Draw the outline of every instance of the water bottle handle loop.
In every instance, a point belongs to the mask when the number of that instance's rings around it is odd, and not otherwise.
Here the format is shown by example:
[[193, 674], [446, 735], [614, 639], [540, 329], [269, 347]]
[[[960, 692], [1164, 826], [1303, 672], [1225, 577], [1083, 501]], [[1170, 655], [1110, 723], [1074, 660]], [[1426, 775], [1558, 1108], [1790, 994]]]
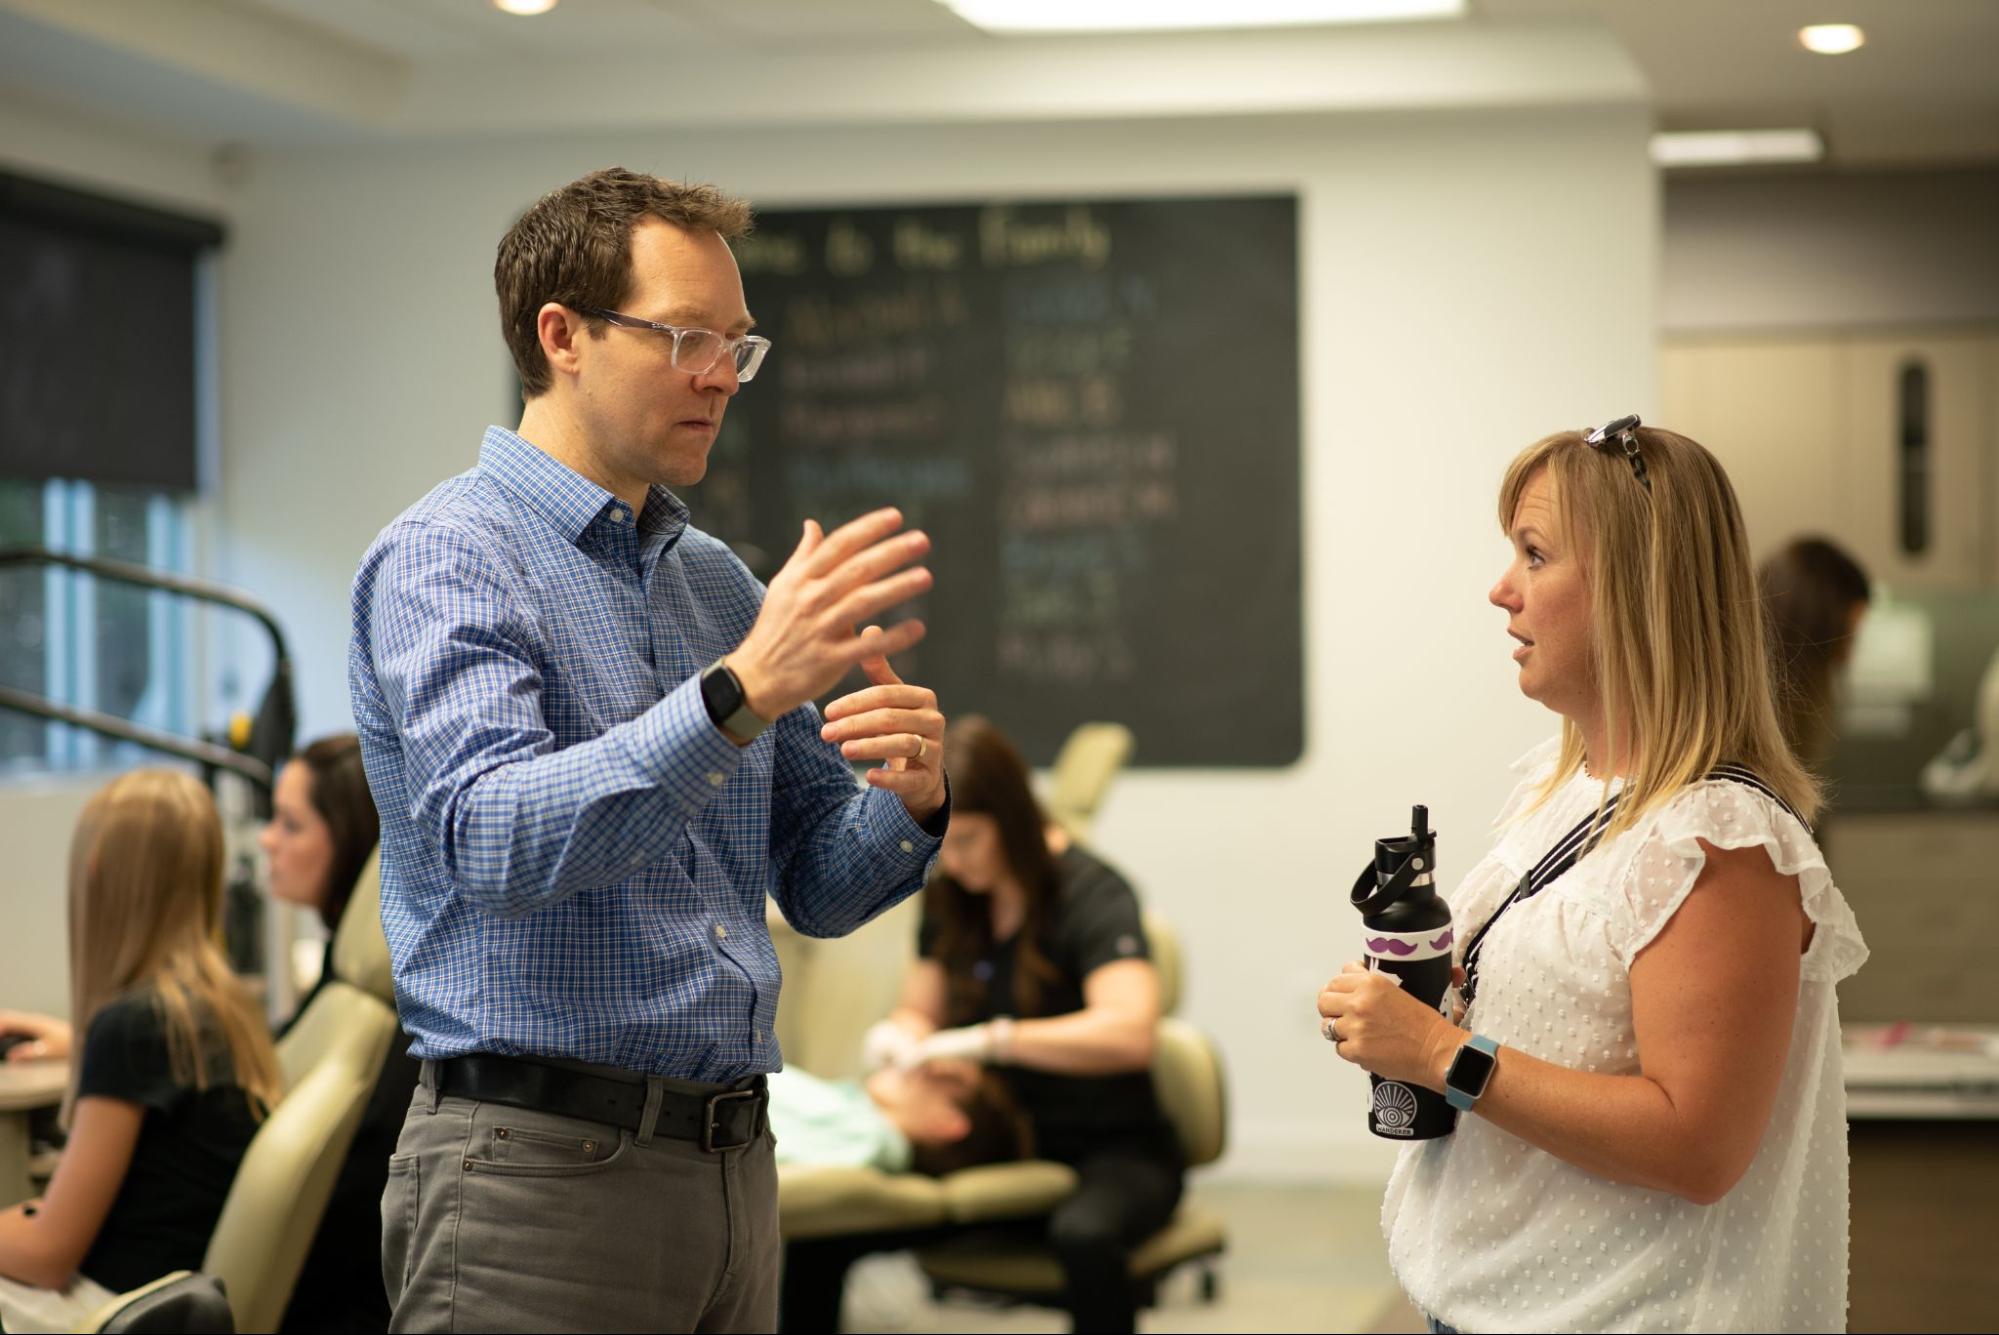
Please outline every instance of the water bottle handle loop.
[[1358, 876], [1350, 896], [1351, 904], [1364, 915], [1379, 913], [1400, 899], [1417, 878], [1433, 870], [1427, 846], [1419, 846], [1405, 858], [1388, 880], [1376, 884], [1377, 868], [1371, 860]]

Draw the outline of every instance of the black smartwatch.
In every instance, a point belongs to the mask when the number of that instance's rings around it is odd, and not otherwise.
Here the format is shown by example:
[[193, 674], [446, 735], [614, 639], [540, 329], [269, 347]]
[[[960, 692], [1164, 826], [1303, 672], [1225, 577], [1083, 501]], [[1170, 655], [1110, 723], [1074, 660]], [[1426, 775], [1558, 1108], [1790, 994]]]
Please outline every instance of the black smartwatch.
[[1475, 1035], [1460, 1047], [1445, 1076], [1445, 1097], [1451, 1106], [1460, 1111], [1470, 1111], [1485, 1091], [1495, 1070], [1499, 1045], [1488, 1037]]
[[740, 680], [723, 661], [718, 660], [701, 673], [701, 690], [705, 706], [712, 721], [726, 732], [746, 744], [753, 740], [769, 727], [770, 722], [749, 710]]

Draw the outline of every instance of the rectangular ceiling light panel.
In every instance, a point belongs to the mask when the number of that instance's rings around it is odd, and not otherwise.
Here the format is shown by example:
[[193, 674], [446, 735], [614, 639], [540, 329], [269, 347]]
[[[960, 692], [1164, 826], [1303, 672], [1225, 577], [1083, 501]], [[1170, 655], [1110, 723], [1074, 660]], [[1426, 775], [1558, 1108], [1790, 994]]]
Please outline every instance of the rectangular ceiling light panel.
[[938, 0], [972, 24], [996, 33], [1096, 32], [1240, 28], [1418, 20], [1462, 17], [1467, 0]]
[[1814, 129], [1768, 129], [1764, 130], [1656, 132], [1649, 143], [1653, 162], [1663, 168], [1723, 166], [1818, 162], [1826, 155], [1823, 140]]

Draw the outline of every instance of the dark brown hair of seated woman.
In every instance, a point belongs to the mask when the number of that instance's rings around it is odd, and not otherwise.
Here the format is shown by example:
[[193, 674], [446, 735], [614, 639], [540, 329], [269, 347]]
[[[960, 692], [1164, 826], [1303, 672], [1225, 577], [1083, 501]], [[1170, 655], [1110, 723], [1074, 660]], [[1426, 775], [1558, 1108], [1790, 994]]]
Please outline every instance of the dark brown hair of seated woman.
[[[1015, 1015], [1037, 1015], [1042, 985], [1058, 977], [1040, 944], [1060, 883], [1056, 861], [1048, 846], [1048, 819], [1033, 795], [1028, 767], [1017, 747], [1000, 729], [982, 716], [970, 715], [950, 723], [945, 740], [945, 766], [950, 777], [953, 812], [986, 815], [996, 823], [1007, 867], [1025, 895], [1025, 914], [1016, 938]], [[973, 973], [978, 962], [988, 957], [993, 947], [990, 896], [970, 892], [939, 870], [924, 889], [924, 911], [937, 926], [936, 955], [946, 974], [946, 1025], [958, 1026], [986, 1019], [985, 986]]]
[[1031, 1122], [1018, 1106], [1001, 1076], [985, 1071], [971, 1088], [962, 1106], [970, 1121], [970, 1131], [960, 1140], [938, 1144], [912, 1143], [912, 1167], [919, 1173], [937, 1177], [980, 1164], [1013, 1162], [1034, 1157], [1034, 1140]]
[[365, 775], [358, 738], [350, 732], [319, 738], [299, 752], [297, 758], [312, 775], [311, 803], [329, 828], [333, 849], [321, 917], [329, 930], [336, 929], [357, 881], [379, 839], [379, 819]]
[[1870, 603], [1869, 577], [1858, 562], [1836, 544], [1821, 537], [1801, 537], [1766, 558], [1758, 572], [1773, 678], [1773, 689], [1786, 739], [1806, 767], [1822, 772], [1833, 743], [1833, 696], [1836, 671], [1849, 658], [1859, 613]]

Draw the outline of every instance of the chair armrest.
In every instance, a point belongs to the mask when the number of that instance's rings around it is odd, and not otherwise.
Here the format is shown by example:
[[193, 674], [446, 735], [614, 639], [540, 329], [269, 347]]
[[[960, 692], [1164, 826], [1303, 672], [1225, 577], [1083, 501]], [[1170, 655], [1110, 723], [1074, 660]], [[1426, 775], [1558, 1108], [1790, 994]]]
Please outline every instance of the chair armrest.
[[873, 1168], [842, 1165], [783, 1164], [778, 1168], [780, 1233], [787, 1241], [936, 1227], [947, 1221], [945, 1193], [936, 1179], [914, 1174], [888, 1174]]
[[954, 1223], [969, 1224], [1036, 1216], [1050, 1212], [1075, 1190], [1077, 1179], [1073, 1168], [1041, 1159], [984, 1165], [956, 1171], [940, 1179], [950, 1220]]

